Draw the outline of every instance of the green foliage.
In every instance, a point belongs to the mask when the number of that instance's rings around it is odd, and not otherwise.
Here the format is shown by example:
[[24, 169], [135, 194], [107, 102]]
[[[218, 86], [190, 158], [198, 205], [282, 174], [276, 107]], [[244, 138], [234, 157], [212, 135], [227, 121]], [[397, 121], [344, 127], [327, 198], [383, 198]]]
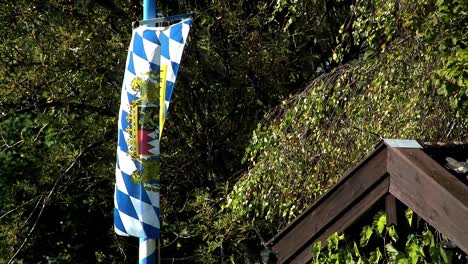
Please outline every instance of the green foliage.
[[457, 116], [467, 117], [468, 93], [468, 74], [467, 69], [468, 35], [465, 21], [468, 17], [468, 7], [464, 1], [456, 0], [422, 1], [387, 1], [365, 0], [356, 2], [351, 8], [351, 18], [340, 27], [341, 36], [337, 39], [338, 44], [334, 51], [332, 59], [337, 62], [346, 62], [350, 59], [358, 57], [365, 60], [371, 56], [375, 56], [404, 42], [412, 42], [416, 49], [412, 49], [412, 52], [424, 58], [429, 63], [434, 64], [433, 74], [426, 77], [428, 84], [420, 88], [428, 89], [429, 83], [433, 83], [433, 88], [441, 95], [446, 96], [452, 108], [457, 112]]
[[[2, 38], [0, 53], [2, 60], [0, 67], [0, 124], [1, 128], [0, 171], [0, 263], [6, 263], [18, 252], [14, 259], [19, 263], [106, 263], [124, 260], [124, 256], [117, 251], [118, 241], [111, 234], [112, 191], [113, 187], [112, 176], [115, 159], [115, 133], [120, 85], [123, 68], [117, 64], [125, 60], [125, 47], [129, 41], [128, 30], [129, 21], [118, 15], [118, 9], [103, 8], [99, 5], [91, 7], [91, 1], [7, 1], [0, 6], [0, 34]], [[125, 11], [133, 13], [127, 5]]]
[[428, 21], [425, 26], [426, 37], [437, 43], [434, 48], [438, 50], [442, 55], [442, 64], [437, 73], [437, 83], [439, 87], [438, 92], [448, 98], [453, 109], [457, 109], [458, 116], [468, 116], [468, 110], [468, 33], [466, 29], [466, 25], [463, 21], [468, 18], [468, 7], [464, 1], [455, 0], [451, 1], [444, 1], [440, 0], [436, 2], [437, 9], [436, 12], [432, 13]]
[[[362, 158], [381, 137], [417, 138], [423, 140], [453, 140], [466, 138], [466, 32], [465, 27], [466, 7], [462, 1], [357, 1], [352, 4], [348, 1], [229, 1], [158, 1], [158, 10], [169, 15], [194, 10], [196, 15], [182, 63], [162, 142], [161, 191], [163, 257], [185, 258], [206, 263], [259, 261], [260, 237], [268, 239], [323, 193], [346, 170]], [[141, 2], [133, 0], [24, 1], [20, 0], [0, 4], [0, 59], [0, 126], [0, 241], [0, 262], [6, 262], [17, 252], [16, 261], [46, 263], [93, 263], [132, 262], [137, 258], [136, 241], [119, 238], [112, 233], [112, 217], [116, 127], [120, 92], [131, 21], [141, 16]], [[382, 259], [382, 250], [371, 253], [373, 259]], [[258, 123], [273, 108], [264, 122]]]
[[[317, 242], [311, 247], [311, 251], [314, 257], [312, 263], [316, 264], [331, 263], [382, 263], [405, 264], [430, 263], [464, 263], [467, 259], [466, 255], [459, 250], [447, 249], [444, 245], [446, 239], [433, 232], [431, 228], [425, 223], [417, 225], [412, 225], [412, 221], [408, 221], [409, 227], [409, 231], [399, 227], [392, 226], [387, 226], [385, 213], [381, 211], [374, 216], [372, 223], [363, 227], [359, 237], [354, 237], [343, 234], [334, 233], [327, 240], [327, 244], [322, 246], [321, 241]], [[407, 214], [412, 215], [412, 211], [408, 209]], [[396, 229], [400, 234], [400, 239], [396, 234]], [[359, 246], [357, 246], [357, 240], [359, 240]], [[371, 239], [373, 243], [368, 243]]]
[[[246, 151], [245, 159], [252, 166], [236, 184], [228, 196], [224, 209], [227, 214], [248, 225], [263, 224], [262, 234], [272, 236], [299, 214], [351, 167], [366, 156], [382, 138], [407, 138], [429, 141], [465, 140], [468, 122], [462, 104], [454, 106], [449, 95], [440, 95], [438, 91], [440, 85], [437, 81], [441, 68], [448, 64], [444, 63], [447, 53], [441, 53], [437, 47], [440, 43], [427, 37], [423, 31], [440, 11], [435, 2], [411, 1], [358, 1], [351, 9], [351, 19], [344, 23], [344, 28], [351, 24], [343, 33], [346, 37], [339, 39], [335, 52], [338, 62], [355, 57], [356, 59], [334, 69], [331, 73], [322, 75], [311, 83], [306, 90], [285, 101], [267, 116], [266, 121], [259, 124]], [[438, 20], [440, 24], [439, 29], [445, 32], [450, 28], [463, 36], [467, 33], [461, 28], [452, 27], [450, 23]], [[357, 54], [351, 54], [356, 47], [360, 48]], [[431, 27], [432, 32], [439, 32], [437, 27]], [[380, 253], [376, 251], [373, 256], [378, 259]], [[381, 224], [377, 230], [383, 231]]]
[[[112, 229], [112, 218], [116, 128], [121, 83], [131, 30], [131, 20], [141, 17], [141, 2], [132, 0], [24, 1], [8, 1], [0, 6], [1, 59], [0, 74], [0, 118], [2, 147], [0, 154], [0, 240], [5, 241], [0, 248], [0, 262], [7, 262], [17, 252], [16, 261], [62, 263], [131, 262], [136, 259], [136, 241], [115, 236]], [[224, 1], [158, 1], [158, 11], [168, 14], [184, 13], [192, 9], [196, 15], [182, 63], [162, 142], [161, 191], [163, 256], [193, 259], [200, 262], [218, 262], [222, 259], [246, 259], [242, 254], [252, 247], [243, 241], [255, 241], [250, 229], [241, 225], [229, 225], [229, 215], [219, 215], [223, 199], [245, 167], [241, 160], [253, 129], [266, 112], [293, 91], [302, 89], [306, 83], [329, 69], [328, 59], [333, 48], [338, 26], [346, 11], [345, 6], [328, 7], [323, 1], [306, 2], [292, 1], [245, 1], [238, 3]]]
[[[190, 228], [193, 240], [185, 240], [178, 254], [196, 251], [195, 260], [208, 262], [233, 261], [259, 261], [259, 244], [253, 227], [237, 216], [221, 210], [226, 200], [226, 196], [247, 166], [241, 160], [254, 128], [267, 112], [293, 91], [301, 89], [312, 79], [326, 71], [338, 26], [345, 7], [336, 6], [336, 11], [324, 12], [327, 8], [324, 1], [305, 2], [293, 1], [273, 2], [269, 1], [244, 1], [237, 3], [226, 1], [197, 3], [195, 10], [196, 14], [193, 29], [178, 78], [177, 86], [169, 116], [169, 122], [162, 139], [162, 206], [164, 219], [177, 219], [186, 223]], [[208, 195], [209, 199], [197, 201], [198, 194]], [[197, 217], [208, 208], [215, 213]], [[176, 238], [173, 234], [166, 234], [167, 243]]]

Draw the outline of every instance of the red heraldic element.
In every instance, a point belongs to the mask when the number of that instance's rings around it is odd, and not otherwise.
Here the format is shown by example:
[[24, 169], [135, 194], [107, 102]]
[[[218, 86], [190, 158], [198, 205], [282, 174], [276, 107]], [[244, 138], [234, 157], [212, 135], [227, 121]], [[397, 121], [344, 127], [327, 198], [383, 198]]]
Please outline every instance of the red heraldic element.
[[137, 131], [135, 131], [137, 135], [137, 145], [138, 143], [137, 152], [141, 159], [144, 159], [156, 158], [156, 156], [159, 156], [159, 127], [158, 129], [159, 121], [159, 106], [156, 104], [141, 103], [138, 107], [138, 118]]
[[139, 129], [138, 132], [138, 154], [141, 156], [152, 156], [159, 155], [158, 140], [158, 134], [152, 129]]

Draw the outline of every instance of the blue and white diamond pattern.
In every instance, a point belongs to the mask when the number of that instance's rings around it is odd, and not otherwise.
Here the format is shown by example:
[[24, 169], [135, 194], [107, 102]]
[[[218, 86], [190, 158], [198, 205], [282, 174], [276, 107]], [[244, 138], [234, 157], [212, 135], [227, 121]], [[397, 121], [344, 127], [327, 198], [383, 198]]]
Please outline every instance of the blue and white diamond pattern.
[[[131, 42], [129, 48], [121, 96], [121, 101], [118, 124], [118, 137], [115, 192], [114, 199], [115, 206], [114, 211], [114, 224], [115, 232], [120, 235], [133, 236], [148, 239], [158, 238], [160, 230], [159, 192], [152, 189], [145, 189], [143, 184], [136, 184], [130, 176], [136, 171], [141, 172], [143, 166], [138, 160], [134, 160], [128, 153], [129, 149], [128, 143], [131, 137], [126, 130], [129, 125], [128, 117], [130, 109], [130, 104], [141, 97], [140, 93], [133, 90], [131, 85], [133, 78], [149, 79], [148, 72], [153, 71], [159, 72], [162, 66], [167, 67], [166, 76], [166, 89], [164, 107], [164, 119], [168, 110], [182, 54], [192, 21], [191, 19], [185, 19], [178, 23], [165, 28], [149, 27], [141, 27], [134, 29]], [[153, 135], [155, 140], [150, 143], [154, 148], [154, 153], [158, 155], [157, 160], [159, 160], [159, 135]], [[155, 179], [149, 184], [160, 184]]]

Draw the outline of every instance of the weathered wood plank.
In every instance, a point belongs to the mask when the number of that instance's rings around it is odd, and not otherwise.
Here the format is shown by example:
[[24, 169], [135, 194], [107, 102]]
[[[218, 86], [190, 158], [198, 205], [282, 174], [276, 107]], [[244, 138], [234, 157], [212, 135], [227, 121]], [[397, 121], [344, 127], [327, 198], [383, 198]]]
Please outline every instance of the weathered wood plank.
[[375, 155], [350, 175], [346, 177], [331, 189], [327, 194], [325, 199], [319, 199], [312, 207], [307, 210], [307, 214], [302, 215], [299, 221], [295, 221], [293, 225], [287, 227], [288, 232], [283, 232], [281, 238], [274, 244], [272, 248], [276, 255], [279, 263], [288, 263], [288, 260], [295, 256], [298, 252], [309, 244], [316, 237], [318, 232], [335, 221], [350, 206], [363, 197], [372, 187], [386, 176], [386, 148], [381, 148]]
[[321, 241], [324, 247], [327, 243], [327, 238], [335, 232], [339, 233], [344, 231], [356, 221], [381, 199], [383, 199], [388, 193], [390, 179], [387, 174], [386, 177], [381, 179], [369, 192], [364, 193], [364, 197], [359, 197], [351, 207], [346, 209], [343, 214], [338, 217], [335, 221], [331, 221], [329, 225], [323, 229], [323, 232], [319, 233], [306, 245], [298, 251], [297, 256], [293, 257], [286, 263], [295, 263], [299, 264], [310, 263], [313, 257], [309, 250], [315, 241]]
[[420, 149], [388, 149], [389, 154], [387, 167], [390, 174], [390, 193], [413, 210], [428, 223], [445, 235], [461, 249], [468, 254], [468, 187], [433, 160]]
[[380, 153], [382, 149], [386, 148], [385, 144], [381, 141], [375, 148], [373, 152], [368, 155], [365, 159], [351, 169], [347, 171], [341, 179], [331, 188], [320, 197], [308, 208], [284, 228], [280, 232], [267, 242], [268, 245], [272, 245], [284, 237], [288, 232], [294, 228], [297, 223], [301, 222], [303, 218], [307, 217], [315, 208], [317, 206], [324, 200], [328, 199], [328, 197], [333, 191], [336, 187], [340, 185], [344, 182], [363, 166], [369, 160]]

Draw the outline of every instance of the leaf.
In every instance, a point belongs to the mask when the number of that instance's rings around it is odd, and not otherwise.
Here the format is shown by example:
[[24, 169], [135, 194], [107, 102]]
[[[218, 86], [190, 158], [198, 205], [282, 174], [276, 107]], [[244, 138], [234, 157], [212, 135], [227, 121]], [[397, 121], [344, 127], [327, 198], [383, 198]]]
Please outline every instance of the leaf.
[[345, 263], [348, 264], [354, 264], [357, 262], [355, 262], [353, 257], [351, 253], [352, 252], [346, 252], [345, 259]]
[[374, 216], [373, 226], [376, 231], [377, 229], [378, 234], [382, 234], [382, 233], [385, 228], [386, 224], [386, 216], [385, 212], [381, 211]]
[[439, 95], [448, 96], [448, 91], [446, 87], [446, 84], [442, 84], [437, 90], [437, 92]]
[[421, 249], [420, 250], [420, 246], [413, 242], [409, 244], [406, 249], [408, 255], [411, 260], [411, 263], [413, 264], [417, 264], [420, 257], [419, 253]]
[[390, 260], [396, 260], [399, 253], [397, 249], [394, 247], [392, 243], [388, 243], [385, 247], [386, 247], [386, 251], [388, 256], [389, 256]]
[[381, 258], [382, 258], [382, 255], [379, 248], [376, 248], [373, 252], [372, 250], [369, 260], [370, 263], [378, 264], [379, 263]]
[[395, 226], [392, 225], [392, 226], [387, 227], [387, 232], [391, 239], [395, 242], [398, 240], [398, 235], [396, 231]]
[[340, 237], [336, 231], [334, 234], [332, 234], [327, 240], [329, 249], [330, 248], [335, 248], [333, 249], [338, 250], [339, 246]]
[[310, 251], [311, 253], [314, 257], [314, 263], [318, 264], [322, 264], [318, 262], [320, 261], [319, 260], [321, 252], [321, 241], [317, 241], [319, 242], [314, 243], [311, 248]]
[[400, 258], [397, 260], [397, 264], [409, 264], [409, 262], [407, 258]]
[[431, 231], [426, 227], [426, 229], [423, 233], [423, 245], [426, 246], [434, 246], [434, 237]]
[[374, 55], [374, 51], [370, 49], [368, 50], [364, 53], [364, 60], [366, 60], [370, 57]]
[[447, 264], [451, 264], [452, 262], [452, 255], [450, 253], [452, 252], [447, 252], [443, 247], [441, 244], [439, 247], [440, 255], [443, 261], [443, 263]]
[[361, 232], [360, 239], [360, 246], [366, 246], [368, 243], [373, 233], [373, 230], [371, 226], [365, 226]]
[[412, 210], [408, 208], [405, 212], [405, 215], [407, 220], [409, 224], [410, 227], [412, 224], [413, 212]]
[[361, 254], [360, 253], [357, 245], [356, 242], [353, 242], [353, 248], [354, 254], [355, 256], [360, 258], [361, 256]]

